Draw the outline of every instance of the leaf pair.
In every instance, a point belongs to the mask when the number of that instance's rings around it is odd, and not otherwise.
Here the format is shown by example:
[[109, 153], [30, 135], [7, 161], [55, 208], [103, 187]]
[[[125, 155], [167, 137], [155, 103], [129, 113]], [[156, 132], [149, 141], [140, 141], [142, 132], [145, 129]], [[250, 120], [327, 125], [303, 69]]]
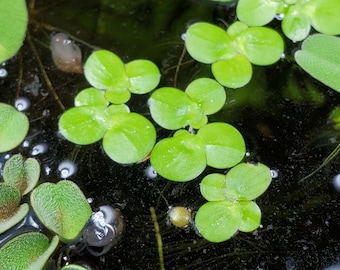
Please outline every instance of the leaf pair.
[[212, 64], [211, 69], [214, 76], [217, 81], [224, 86], [232, 88], [238, 88], [247, 84], [250, 80], [252, 76], [252, 67], [250, 63], [263, 66], [272, 64], [279, 60], [283, 52], [284, 45], [281, 36], [275, 31], [271, 29], [263, 27], [249, 27], [245, 24], [240, 22], [233, 23], [226, 31], [215, 25], [203, 22], [193, 24], [189, 27], [186, 33], [185, 42], [186, 47], [190, 55], [199, 62], [207, 64]]
[[216, 122], [205, 125], [198, 131], [196, 135], [190, 133], [185, 130], [180, 130], [175, 133], [173, 137], [164, 139], [157, 143], [151, 153], [150, 160], [153, 167], [160, 175], [170, 180], [181, 182], [189, 181], [197, 177], [203, 172], [207, 165], [216, 168], [229, 168], [235, 165], [241, 161], [245, 154], [245, 143], [242, 136], [236, 128], [228, 124]]
[[271, 180], [270, 169], [261, 163], [253, 164], [247, 163], [241, 163], [230, 169], [226, 175], [216, 173], [207, 175], [201, 182], [200, 189], [203, 197], [209, 201], [202, 205], [197, 212], [195, 218], [195, 223], [198, 230], [204, 238], [212, 242], [221, 242], [229, 239], [239, 230], [245, 232], [249, 232], [254, 230], [260, 225], [261, 217], [261, 210], [253, 200], [263, 194], [270, 184]]

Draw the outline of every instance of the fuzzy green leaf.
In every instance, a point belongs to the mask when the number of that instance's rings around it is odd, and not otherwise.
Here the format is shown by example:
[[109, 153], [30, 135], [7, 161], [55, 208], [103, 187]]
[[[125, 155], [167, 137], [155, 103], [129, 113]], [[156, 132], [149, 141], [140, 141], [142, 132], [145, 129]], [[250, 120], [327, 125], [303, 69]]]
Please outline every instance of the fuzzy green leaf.
[[28, 132], [29, 127], [29, 123], [28, 119], [25, 114], [18, 111], [13, 107], [4, 103], [0, 103], [0, 153], [5, 152], [11, 150], [19, 145], [23, 141], [26, 136]]
[[297, 51], [294, 56], [298, 64], [308, 73], [312, 76], [326, 85], [332, 88], [338, 92], [340, 92], [340, 81], [339, 77], [340, 71], [340, 38], [321, 34], [316, 34], [309, 37], [303, 42], [301, 50]]
[[61, 240], [65, 243], [69, 243], [75, 241], [81, 232], [88, 220], [92, 212], [91, 208], [82, 192], [76, 184], [71, 181], [63, 180], [56, 184], [47, 182], [40, 185], [31, 192], [31, 204], [35, 213], [41, 222], [49, 229], [60, 236]]

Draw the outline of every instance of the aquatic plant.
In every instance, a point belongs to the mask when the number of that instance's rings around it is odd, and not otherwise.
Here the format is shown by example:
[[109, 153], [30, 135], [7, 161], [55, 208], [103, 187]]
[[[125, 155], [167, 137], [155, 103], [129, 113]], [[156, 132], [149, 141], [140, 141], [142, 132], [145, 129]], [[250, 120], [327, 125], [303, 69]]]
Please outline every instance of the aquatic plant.
[[22, 0], [14, 0], [9, 2], [1, 1], [0, 6], [0, 63], [14, 56], [20, 48], [24, 40], [27, 26], [28, 22], [28, 14], [26, 6], [26, 1]]
[[302, 42], [301, 50], [296, 51], [294, 56], [297, 63], [301, 67], [308, 73], [313, 77], [338, 92], [340, 92], [340, 80], [339, 76], [340, 68], [340, 38], [332, 36], [320, 34], [315, 34], [310, 36]]
[[190, 55], [199, 62], [207, 64], [211, 64], [211, 70], [216, 80], [224, 86], [232, 88], [238, 88], [247, 84], [250, 80], [252, 76], [252, 67], [250, 63], [263, 66], [272, 64], [278, 61], [283, 53], [284, 45], [283, 40], [277, 32], [269, 28], [256, 26], [248, 27], [246, 24], [236, 21], [225, 30], [213, 24], [203, 22], [199, 22], [191, 25], [186, 32], [185, 37], [185, 45]]
[[221, 242], [227, 240], [233, 236], [238, 230], [244, 232], [249, 232], [254, 230], [260, 226], [261, 218], [261, 210], [253, 200], [263, 194], [270, 184], [272, 177], [268, 167], [260, 163], [253, 164], [251, 163], [240, 163], [228, 171], [226, 175], [216, 173], [210, 174], [204, 177], [200, 185], [200, 189], [203, 196], [208, 201], [199, 208], [195, 217], [195, 224], [200, 234], [206, 239], [212, 242]]
[[240, 0], [237, 5], [237, 16], [240, 21], [250, 26], [262, 26], [268, 24], [277, 15], [278, 18], [282, 19], [281, 27], [284, 34], [293, 41], [301, 41], [307, 37], [312, 26], [317, 31], [324, 34], [333, 35], [338, 35], [340, 32], [338, 25], [340, 24], [340, 19], [338, 15], [340, 11], [340, 0], [279, 0], [281, 1], [273, 0]]
[[23, 141], [26, 136], [28, 132], [29, 127], [29, 123], [28, 119], [25, 114], [18, 111], [10, 105], [2, 103], [0, 103], [0, 153], [8, 151], [13, 149], [19, 145]]

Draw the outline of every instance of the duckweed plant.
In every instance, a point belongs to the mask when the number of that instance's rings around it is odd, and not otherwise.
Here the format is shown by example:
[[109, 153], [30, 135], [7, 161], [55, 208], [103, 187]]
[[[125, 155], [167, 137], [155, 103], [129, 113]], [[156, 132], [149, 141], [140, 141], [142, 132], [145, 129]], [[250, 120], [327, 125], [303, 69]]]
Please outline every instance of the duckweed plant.
[[[178, 182], [186, 182], [199, 177], [208, 166], [214, 169], [229, 169], [226, 174], [214, 173], [205, 176], [200, 185], [201, 194], [207, 201], [198, 210], [195, 217], [195, 225], [202, 236], [210, 242], [220, 242], [230, 239], [237, 231], [250, 232], [259, 227], [261, 220], [261, 210], [253, 200], [262, 195], [271, 183], [270, 168], [260, 163], [241, 163], [245, 156], [246, 151], [244, 139], [238, 130], [230, 124], [221, 122], [209, 122], [209, 116], [219, 112], [226, 100], [225, 88], [239, 88], [247, 84], [252, 76], [252, 65], [266, 66], [275, 63], [283, 56], [284, 44], [281, 35], [273, 29], [264, 26], [275, 18], [282, 19], [282, 32], [293, 41], [303, 41], [309, 34], [311, 27], [322, 33], [308, 37], [295, 55], [296, 62], [312, 76], [339, 92], [340, 86], [337, 74], [340, 62], [330, 51], [339, 47], [339, 39], [328, 35], [340, 35], [339, 24], [340, 0], [239, 0], [236, 11], [239, 19], [226, 29], [204, 22], [193, 23], [187, 30], [185, 36], [185, 46], [192, 58], [201, 63], [210, 65], [213, 78], [198, 78], [188, 84], [185, 90], [166, 86], [157, 89], [161, 75], [157, 66], [151, 61], [142, 59], [124, 63], [115, 53], [105, 50], [97, 50], [90, 55], [84, 66], [84, 75], [91, 86], [79, 92], [75, 99], [75, 106], [62, 114], [59, 121], [59, 132], [68, 140], [76, 144], [87, 145], [102, 140], [103, 149], [113, 161], [123, 164], [130, 164], [149, 159], [158, 174], [167, 179]], [[70, 243], [78, 240], [91, 214], [91, 209], [79, 187], [71, 181], [63, 180], [56, 183], [44, 183], [35, 188], [39, 177], [39, 165], [35, 159], [25, 159], [20, 155], [14, 155], [6, 164], [3, 175], [4, 183], [0, 183], [0, 233], [5, 232], [20, 222], [30, 210], [27, 203], [20, 204], [22, 197], [29, 193], [32, 207], [38, 218], [55, 236], [51, 239], [39, 232], [25, 233], [15, 237], [0, 248], [0, 268], [7, 269], [14, 265], [24, 268], [42, 268], [57, 246], [59, 241]], [[10, 106], [0, 103], [0, 152], [6, 152], [18, 146], [28, 133], [28, 118]], [[27, 23], [27, 14], [18, 23], [17, 39], [11, 43], [7, 43], [12, 39], [7, 30], [0, 45], [0, 62], [13, 56], [20, 46]], [[153, 91], [149, 99], [150, 119], [138, 112], [131, 112], [127, 104], [132, 94], [144, 95]], [[174, 133], [171, 137], [158, 140], [154, 124]], [[13, 250], [21, 250], [20, 256], [12, 257]], [[84, 269], [79, 266], [67, 266], [72, 269]], [[18, 9], [24, 1], [18, 1]], [[60, 213], [56, 217], [50, 213]], [[17, 12], [24, 14], [25, 9]]]

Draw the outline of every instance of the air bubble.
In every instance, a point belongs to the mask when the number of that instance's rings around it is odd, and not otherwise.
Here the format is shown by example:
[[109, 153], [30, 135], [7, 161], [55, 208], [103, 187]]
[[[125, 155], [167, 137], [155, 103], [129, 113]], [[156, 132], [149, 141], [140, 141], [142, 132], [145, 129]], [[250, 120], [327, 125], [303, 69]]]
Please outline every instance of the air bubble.
[[275, 19], [280, 20], [278, 21], [282, 21], [284, 18], [284, 14], [283, 13], [275, 15]]
[[18, 111], [24, 111], [28, 110], [31, 104], [31, 103], [27, 98], [23, 97], [19, 97], [15, 102], [15, 106]]
[[6, 69], [2, 68], [0, 68], [0, 78], [4, 78], [7, 77], [8, 73]]
[[58, 170], [60, 173], [61, 178], [65, 179], [65, 178], [69, 177], [74, 174], [76, 173], [77, 169], [77, 165], [73, 162], [69, 160], [64, 160], [59, 164], [58, 169]]
[[184, 33], [181, 35], [181, 38], [184, 42], [186, 39], [186, 33]]
[[340, 174], [337, 174], [337, 175], [333, 177], [332, 182], [332, 184], [334, 188], [337, 192], [340, 192]]
[[22, 145], [22, 146], [26, 148], [30, 146], [30, 141], [26, 140], [25, 140]]
[[30, 153], [34, 156], [46, 153], [48, 149], [48, 145], [45, 143], [42, 143], [35, 145], [32, 150], [32, 153]]
[[149, 179], [153, 179], [157, 177], [158, 175], [155, 169], [150, 165], [151, 166], [149, 166], [145, 169], [145, 173], [146, 175]]
[[270, 171], [272, 179], [273, 178], [277, 178], [279, 175], [279, 171], [275, 169], [271, 169]]

